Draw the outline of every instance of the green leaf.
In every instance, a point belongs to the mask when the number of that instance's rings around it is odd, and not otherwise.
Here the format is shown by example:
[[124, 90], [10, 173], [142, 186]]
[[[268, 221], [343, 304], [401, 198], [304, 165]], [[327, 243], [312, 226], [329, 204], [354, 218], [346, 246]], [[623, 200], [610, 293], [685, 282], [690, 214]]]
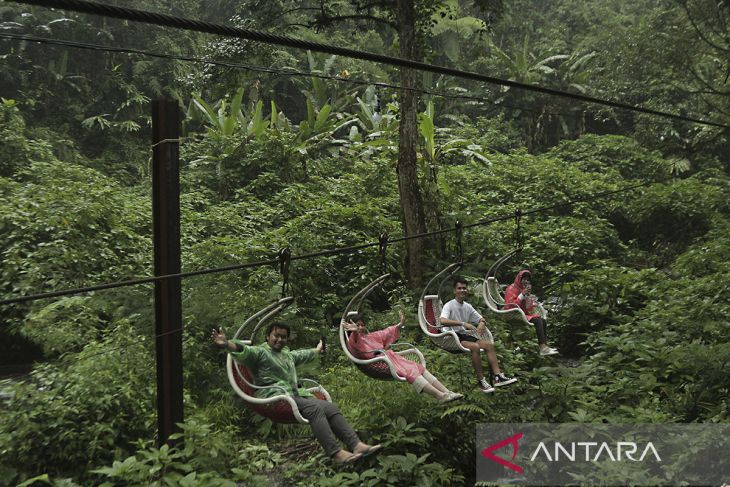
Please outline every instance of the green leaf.
[[331, 105], [327, 104], [322, 107], [317, 115], [316, 120], [314, 126], [314, 132], [319, 133], [324, 127], [327, 121], [327, 119], [332, 109]]
[[220, 123], [217, 115], [213, 109], [197, 94], [193, 94], [193, 102], [196, 107], [207, 117], [208, 122], [212, 125], [214, 129], [218, 130], [222, 130], [222, 127]]

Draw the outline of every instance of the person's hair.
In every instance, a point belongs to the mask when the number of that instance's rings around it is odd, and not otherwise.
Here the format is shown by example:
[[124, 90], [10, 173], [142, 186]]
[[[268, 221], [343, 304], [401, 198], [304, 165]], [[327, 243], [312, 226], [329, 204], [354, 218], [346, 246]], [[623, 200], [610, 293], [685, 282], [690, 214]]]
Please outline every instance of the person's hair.
[[354, 323], [356, 323], [361, 320], [364, 322], [365, 322], [365, 317], [364, 313], [356, 313], [358, 314], [351, 315], [349, 319], [351, 321]]
[[453, 279], [453, 285], [454, 289], [457, 285], [458, 284], [463, 284], [468, 286], [468, 282], [467, 281], [464, 277], [460, 276], [455, 276]]
[[275, 328], [284, 329], [287, 331], [287, 338], [288, 338], [291, 332], [291, 328], [289, 324], [284, 322], [273, 322], [269, 324], [267, 328], [266, 334], [267, 338]]

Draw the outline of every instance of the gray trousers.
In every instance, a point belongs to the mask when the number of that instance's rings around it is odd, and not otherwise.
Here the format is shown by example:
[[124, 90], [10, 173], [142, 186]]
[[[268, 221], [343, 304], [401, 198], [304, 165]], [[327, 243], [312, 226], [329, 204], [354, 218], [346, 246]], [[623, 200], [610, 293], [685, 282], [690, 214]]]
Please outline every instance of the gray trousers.
[[308, 397], [293, 397], [303, 417], [309, 421], [314, 435], [325, 451], [328, 456], [332, 456], [342, 449], [337, 441], [337, 437], [352, 451], [360, 441], [359, 437], [348, 423], [334, 404], [320, 399]]

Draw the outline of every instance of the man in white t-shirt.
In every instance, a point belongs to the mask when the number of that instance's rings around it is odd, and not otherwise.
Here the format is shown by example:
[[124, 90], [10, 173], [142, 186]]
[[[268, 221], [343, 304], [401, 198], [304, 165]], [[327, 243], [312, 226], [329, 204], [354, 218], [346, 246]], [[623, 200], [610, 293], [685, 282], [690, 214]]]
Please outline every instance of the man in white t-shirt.
[[496, 390], [489, 383], [484, 376], [480, 350], [484, 350], [491, 370], [494, 375], [494, 386], [498, 387], [514, 383], [517, 379], [506, 376], [500, 369], [499, 364], [489, 331], [486, 327], [486, 321], [465, 299], [468, 294], [468, 285], [465, 279], [457, 276], [454, 280], [454, 294], [455, 298], [445, 304], [441, 312], [440, 323], [442, 330], [453, 330], [460, 340], [461, 345], [471, 351], [472, 364], [477, 377], [479, 388], [486, 393]]

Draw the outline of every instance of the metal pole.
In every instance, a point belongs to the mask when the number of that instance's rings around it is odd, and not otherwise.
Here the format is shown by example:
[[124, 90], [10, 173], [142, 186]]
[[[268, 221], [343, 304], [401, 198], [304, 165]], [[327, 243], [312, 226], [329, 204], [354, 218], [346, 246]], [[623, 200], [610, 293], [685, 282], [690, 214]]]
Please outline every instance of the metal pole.
[[[179, 138], [180, 124], [179, 108], [176, 100], [153, 100], [152, 128], [153, 132], [153, 157], [152, 180], [153, 210], [154, 276], [181, 273], [180, 232]], [[181, 278], [172, 278], [155, 282], [155, 318], [157, 381], [158, 445], [173, 444], [169, 437], [180, 429], [175, 424], [183, 421], [182, 327]]]

